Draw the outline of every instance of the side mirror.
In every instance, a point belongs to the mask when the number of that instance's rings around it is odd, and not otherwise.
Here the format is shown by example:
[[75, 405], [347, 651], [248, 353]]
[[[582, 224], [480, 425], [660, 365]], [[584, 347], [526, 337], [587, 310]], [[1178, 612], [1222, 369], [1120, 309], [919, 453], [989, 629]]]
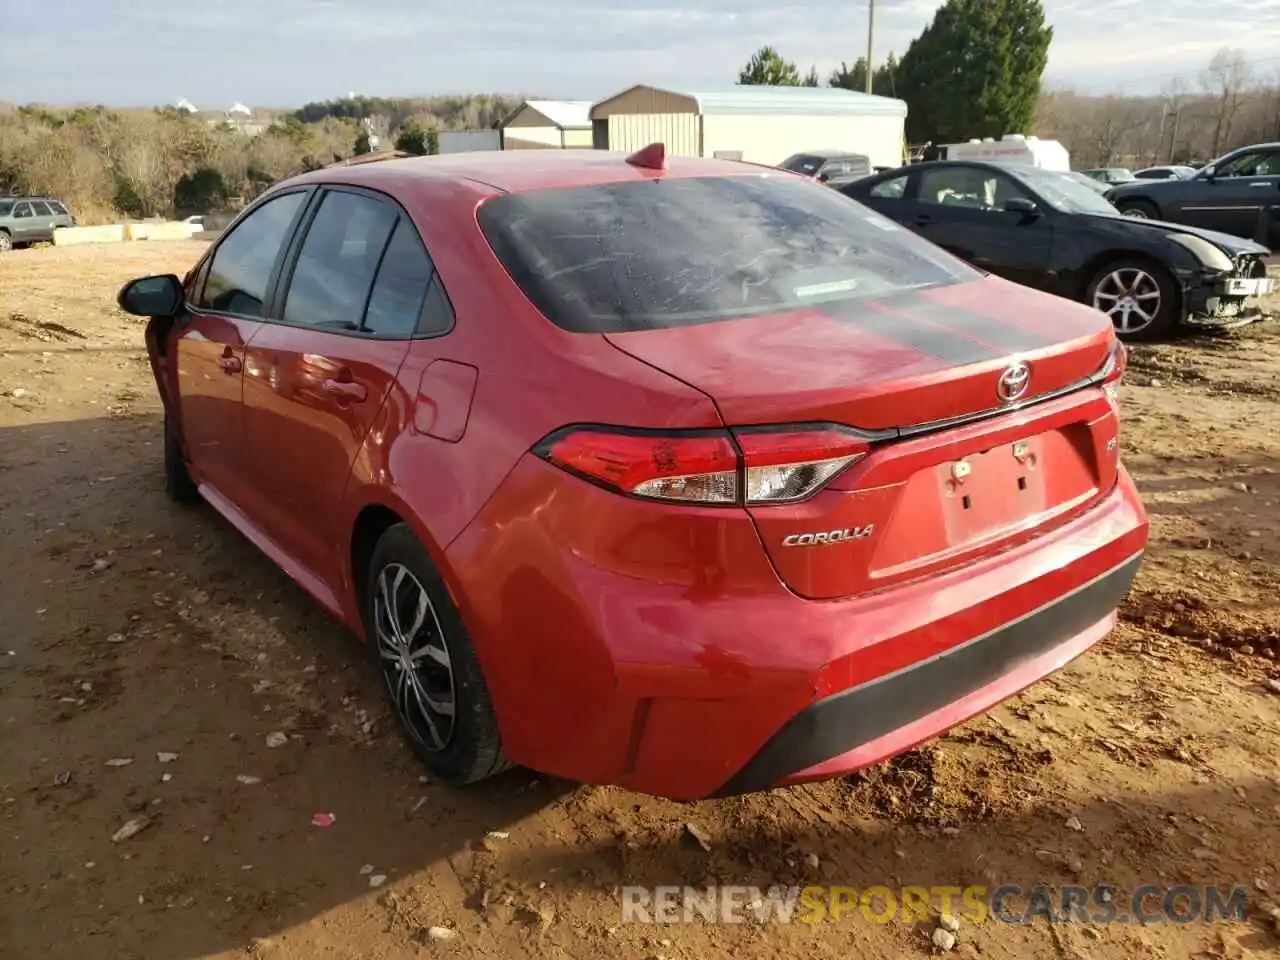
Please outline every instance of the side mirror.
[[819, 173], [816, 178], [818, 182], [823, 183], [827, 183], [830, 179], [830, 174], [824, 171]]
[[1040, 216], [1040, 211], [1038, 205], [1033, 201], [1027, 198], [1021, 197], [1014, 197], [1007, 200], [1004, 205], [1004, 211], [1021, 214], [1025, 220]]
[[166, 274], [135, 279], [123, 285], [117, 297], [117, 302], [121, 310], [133, 315], [143, 317], [174, 317], [180, 312], [183, 305], [185, 294], [180, 278], [173, 274]]
[[1208, 182], [1214, 182], [1216, 178], [1216, 171], [1214, 167], [1210, 166], [1205, 166], [1200, 172], [1200, 178]]

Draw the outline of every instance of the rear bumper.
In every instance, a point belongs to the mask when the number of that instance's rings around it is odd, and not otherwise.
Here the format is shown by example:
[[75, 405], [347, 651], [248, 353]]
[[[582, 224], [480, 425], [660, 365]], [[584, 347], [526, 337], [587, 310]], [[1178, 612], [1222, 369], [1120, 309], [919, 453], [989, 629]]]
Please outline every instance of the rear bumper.
[[757, 791], [782, 783], [822, 778], [853, 770], [904, 749], [1002, 701], [1082, 652], [1111, 627], [1115, 610], [1128, 591], [1141, 563], [1138, 553], [1116, 567], [1036, 611], [930, 659], [825, 698], [795, 715], [715, 795], [724, 796]]
[[868, 595], [829, 601], [804, 600], [779, 584], [748, 518], [725, 511], [696, 512], [666, 526], [669, 509], [618, 498], [530, 458], [520, 465], [480, 518], [448, 550], [452, 583], [490, 689], [507, 756], [516, 763], [577, 781], [609, 783], [686, 801], [844, 774], [913, 747], [1020, 691], [1083, 652], [1109, 632], [1147, 542], [1147, 517], [1127, 472], [1098, 504], [1049, 533], [953, 570]]

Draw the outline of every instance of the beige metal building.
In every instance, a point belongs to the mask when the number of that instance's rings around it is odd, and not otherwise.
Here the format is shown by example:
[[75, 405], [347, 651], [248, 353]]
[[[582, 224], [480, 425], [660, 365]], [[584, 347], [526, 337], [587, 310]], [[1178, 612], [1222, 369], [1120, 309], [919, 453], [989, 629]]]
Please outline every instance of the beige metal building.
[[546, 149], [591, 148], [593, 144], [589, 114], [591, 101], [570, 101], [528, 100], [523, 103], [519, 110], [501, 125], [503, 137], [503, 149]]
[[638, 84], [596, 104], [589, 110], [595, 148], [630, 151], [661, 140], [671, 155], [716, 157], [776, 165], [797, 152], [838, 150], [866, 154], [874, 166], [899, 167], [904, 161], [905, 101], [834, 88], [786, 87], [739, 85], [716, 91], [678, 91]]

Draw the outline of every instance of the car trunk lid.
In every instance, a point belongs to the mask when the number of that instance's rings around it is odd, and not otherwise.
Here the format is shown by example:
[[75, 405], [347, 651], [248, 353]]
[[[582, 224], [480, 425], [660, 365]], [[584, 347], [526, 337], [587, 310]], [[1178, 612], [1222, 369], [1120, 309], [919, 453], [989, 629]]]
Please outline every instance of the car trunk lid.
[[[1115, 343], [1105, 316], [995, 279], [878, 300], [794, 311], [787, 314], [607, 336], [617, 348], [709, 394], [729, 428], [831, 423], [864, 431], [868, 452], [815, 495], [801, 502], [747, 506], [781, 580], [799, 595], [818, 599], [869, 592], [949, 569], [1054, 528], [1087, 507], [1115, 485], [1117, 412], [1096, 380]], [[1030, 373], [1025, 393], [1007, 403], [998, 386], [1003, 373], [1022, 362]]]

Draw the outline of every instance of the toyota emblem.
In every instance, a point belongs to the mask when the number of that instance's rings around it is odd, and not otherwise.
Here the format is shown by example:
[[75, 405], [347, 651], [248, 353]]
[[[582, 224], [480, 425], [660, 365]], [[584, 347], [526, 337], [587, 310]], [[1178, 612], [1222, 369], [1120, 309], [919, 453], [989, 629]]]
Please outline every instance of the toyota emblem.
[[1031, 373], [1028, 364], [1021, 362], [1016, 362], [1005, 368], [997, 381], [996, 392], [999, 400], [1005, 403], [1012, 403], [1022, 398], [1028, 391]]

